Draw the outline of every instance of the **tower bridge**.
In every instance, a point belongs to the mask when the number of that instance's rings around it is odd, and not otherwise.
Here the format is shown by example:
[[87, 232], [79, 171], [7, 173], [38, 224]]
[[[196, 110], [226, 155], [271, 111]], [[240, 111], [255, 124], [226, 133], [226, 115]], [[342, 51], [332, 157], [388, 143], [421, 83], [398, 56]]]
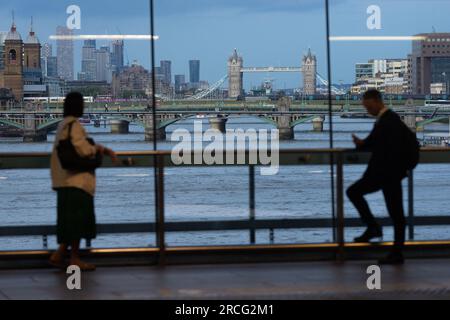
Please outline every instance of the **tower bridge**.
[[303, 92], [308, 95], [312, 95], [316, 94], [317, 82], [317, 60], [316, 56], [312, 54], [311, 50], [309, 49], [307, 54], [302, 58], [302, 67], [275, 67], [271, 66], [267, 67], [244, 67], [244, 61], [243, 57], [238, 55], [237, 49], [236, 48], [228, 60], [229, 98], [237, 98], [243, 94], [243, 73], [274, 72], [297, 72], [303, 74], [303, 84], [299, 87], [303, 88]]
[[300, 73], [298, 72], [303, 72], [303, 69], [300, 67], [249, 67], [245, 68], [241, 68], [241, 72], [244, 73], [249, 73], [268, 72], [295, 72]]
[[[280, 66], [276, 67], [272, 66], [260, 67], [244, 67], [244, 61], [243, 57], [238, 55], [237, 49], [235, 49], [232, 55], [228, 60], [228, 73], [223, 77], [208, 88], [191, 97], [187, 100], [199, 100], [209, 95], [219, 88], [228, 80], [228, 94], [229, 98], [236, 99], [244, 94], [243, 77], [244, 73], [301, 73], [303, 76], [303, 82], [299, 86], [305, 95], [315, 95], [317, 92], [317, 85], [320, 84], [328, 86], [328, 81], [323, 78], [317, 71], [317, 58], [309, 49], [307, 54], [302, 59], [302, 65], [299, 67], [294, 66], [284, 67]], [[341, 95], [346, 93], [342, 90], [332, 86], [331, 89], [333, 94]]]

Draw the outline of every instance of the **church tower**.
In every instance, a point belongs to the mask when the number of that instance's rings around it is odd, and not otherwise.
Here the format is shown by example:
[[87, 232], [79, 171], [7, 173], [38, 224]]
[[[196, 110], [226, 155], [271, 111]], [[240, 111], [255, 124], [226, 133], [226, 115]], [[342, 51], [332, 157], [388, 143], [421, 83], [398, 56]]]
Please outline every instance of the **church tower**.
[[303, 91], [305, 95], [312, 95], [316, 94], [317, 72], [317, 61], [316, 56], [312, 54], [311, 49], [309, 49], [308, 54], [303, 57], [302, 65], [303, 75]]
[[239, 57], [236, 48], [233, 54], [228, 60], [228, 68], [229, 88], [229, 92], [228, 94], [229, 98], [237, 98], [243, 94], [243, 74], [241, 70], [243, 66], [243, 59], [240, 55]]
[[27, 38], [24, 43], [24, 50], [23, 73], [23, 79], [24, 85], [41, 85], [43, 81], [41, 65], [41, 46], [38, 38], [35, 33], [33, 29], [33, 21], [31, 21], [30, 31]]
[[11, 89], [14, 96], [17, 101], [22, 100], [23, 96], [23, 43], [20, 35], [17, 30], [14, 20], [11, 27], [11, 28], [6, 37], [4, 46], [5, 58], [4, 81], [4, 86]]
[[24, 69], [41, 69], [41, 46], [37, 37], [33, 29], [33, 22], [31, 22], [31, 26], [29, 34], [24, 44]]

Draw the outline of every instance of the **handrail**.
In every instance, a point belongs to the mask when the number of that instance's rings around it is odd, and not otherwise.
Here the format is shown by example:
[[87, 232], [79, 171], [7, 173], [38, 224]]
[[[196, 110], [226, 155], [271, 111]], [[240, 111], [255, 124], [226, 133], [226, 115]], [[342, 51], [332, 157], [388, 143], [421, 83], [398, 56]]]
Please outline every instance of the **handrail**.
[[[342, 161], [343, 165], [354, 164], [367, 164], [371, 153], [365, 152], [360, 152], [353, 149], [341, 148], [328, 149], [324, 148], [318, 148], [316, 149], [287, 149], [279, 150], [279, 165], [316, 165], [329, 164], [332, 154], [334, 159], [338, 155], [342, 155]], [[163, 150], [159, 151], [126, 151], [116, 153], [121, 161], [117, 164], [112, 163], [109, 158], [105, 158], [103, 168], [125, 167], [153, 167], [155, 164], [155, 157], [162, 157], [165, 167], [176, 167], [221, 166], [228, 165], [218, 163], [210, 165], [204, 163], [198, 164], [174, 164], [171, 159], [172, 155], [171, 150]], [[0, 153], [0, 170], [5, 169], [42, 169], [49, 168], [51, 153], [46, 152], [28, 153]], [[444, 163], [450, 163], [450, 148], [427, 147], [421, 149], [421, 164]], [[249, 160], [250, 151], [245, 151], [244, 162], [234, 164], [237, 166], [262, 165], [257, 152], [257, 162], [252, 164]], [[196, 154], [202, 154], [202, 150], [198, 150], [185, 154], [193, 159]], [[240, 151], [231, 151], [235, 155], [234, 160]], [[223, 159], [226, 159], [227, 151], [223, 151]]]
[[[313, 153], [311, 154], [320, 153], [334, 153], [345, 152], [350, 153], [359, 152], [354, 149], [348, 148], [332, 148], [334, 149], [326, 148], [292, 148], [287, 149], [279, 149], [280, 154], [295, 153]], [[118, 156], [141, 155], [170, 155], [172, 151], [168, 150], [160, 150], [156, 151], [121, 151], [117, 152]], [[47, 156], [52, 153], [46, 152], [4, 152], [0, 154], [0, 158], [4, 156], [32, 157], [35, 156]], [[450, 148], [442, 147], [422, 147], [421, 150], [422, 153], [433, 152], [450, 152]]]

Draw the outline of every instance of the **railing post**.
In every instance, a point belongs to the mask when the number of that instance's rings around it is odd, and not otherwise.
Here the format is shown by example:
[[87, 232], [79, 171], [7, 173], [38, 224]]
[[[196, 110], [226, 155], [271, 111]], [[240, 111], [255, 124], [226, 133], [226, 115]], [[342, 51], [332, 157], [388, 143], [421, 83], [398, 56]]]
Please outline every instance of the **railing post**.
[[255, 168], [252, 164], [249, 167], [249, 211], [250, 233], [250, 244], [255, 244], [256, 242], [255, 227], [255, 215], [256, 217], [255, 210]]
[[44, 249], [48, 249], [48, 237], [47, 235], [43, 235], [43, 247]]
[[159, 265], [164, 266], [166, 261], [165, 260], [165, 226], [164, 195], [164, 160], [163, 156], [156, 155], [155, 158], [156, 161], [155, 164], [157, 167], [156, 173], [157, 173], [157, 209], [156, 215], [157, 227], [157, 246], [159, 249]]
[[344, 253], [345, 235], [344, 230], [345, 226], [344, 215], [344, 197], [343, 160], [343, 153], [339, 152], [337, 156], [336, 190], [337, 220], [336, 228], [337, 226], [336, 234], [338, 246], [339, 246], [338, 251], [337, 260], [344, 260]]
[[411, 171], [408, 171], [408, 224], [409, 240], [414, 240], [414, 177], [412, 169]]

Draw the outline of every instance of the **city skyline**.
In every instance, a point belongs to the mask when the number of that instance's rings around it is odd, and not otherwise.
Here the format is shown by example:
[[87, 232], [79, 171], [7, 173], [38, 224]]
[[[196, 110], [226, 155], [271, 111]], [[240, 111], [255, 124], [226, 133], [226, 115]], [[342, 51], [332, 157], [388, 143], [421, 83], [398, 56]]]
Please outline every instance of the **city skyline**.
[[[156, 43], [156, 61], [167, 60], [172, 61], [172, 75], [183, 74], [189, 77], [188, 60], [200, 60], [202, 65], [201, 78], [213, 83], [226, 74], [226, 59], [235, 47], [245, 58], [245, 66], [300, 66], [302, 57], [310, 47], [317, 56], [319, 73], [326, 77], [324, 8], [320, 1], [284, 1], [275, 5], [263, 0], [257, 6], [255, 1], [240, 3], [236, 1], [215, 1], [206, 7], [203, 0], [190, 1], [188, 5], [177, 0], [166, 2], [156, 1], [156, 33], [161, 37]], [[450, 31], [450, 27], [443, 13], [450, 4], [443, 1], [415, 1], [416, 6], [405, 6], [405, 1], [378, 1], [383, 13], [383, 30], [366, 30], [366, 9], [371, 1], [343, 1], [331, 0], [331, 35], [409, 35], [431, 31], [433, 26], [437, 31]], [[118, 34], [148, 34], [149, 19], [146, 0], [123, 8], [115, 4], [106, 7], [103, 0], [92, 3], [82, 0], [76, 3], [82, 8], [82, 30], [77, 30], [75, 34]], [[354, 64], [372, 59], [405, 58], [412, 50], [410, 41], [398, 42], [331, 43], [333, 83], [352, 83], [354, 79]], [[12, 4], [6, 4], [0, 16], [5, 22], [0, 29], [8, 31], [11, 19], [10, 9], [16, 12], [16, 23], [21, 34], [28, 29], [30, 16], [34, 15], [35, 29], [42, 43], [48, 42], [56, 48], [56, 42], [47, 40], [55, 31], [56, 26], [64, 23], [67, 16], [65, 10], [70, 2], [64, 1], [43, 6], [36, 2], [22, 0]], [[149, 70], [149, 44], [141, 41], [126, 41], [125, 64], [136, 60]], [[277, 88], [297, 87], [301, 77], [297, 75], [276, 74]], [[81, 54], [82, 40], [74, 43], [75, 57], [75, 76], [81, 69]], [[247, 77], [244, 85], [246, 89], [261, 83], [267, 75]], [[432, 13], [432, 7], [438, 5], [443, 9]], [[345, 14], [347, 18], [345, 23], [338, 23]], [[99, 40], [99, 47], [109, 43]], [[180, 24], [190, 27], [180, 28]], [[420, 16], [422, 20], [413, 19]]]

